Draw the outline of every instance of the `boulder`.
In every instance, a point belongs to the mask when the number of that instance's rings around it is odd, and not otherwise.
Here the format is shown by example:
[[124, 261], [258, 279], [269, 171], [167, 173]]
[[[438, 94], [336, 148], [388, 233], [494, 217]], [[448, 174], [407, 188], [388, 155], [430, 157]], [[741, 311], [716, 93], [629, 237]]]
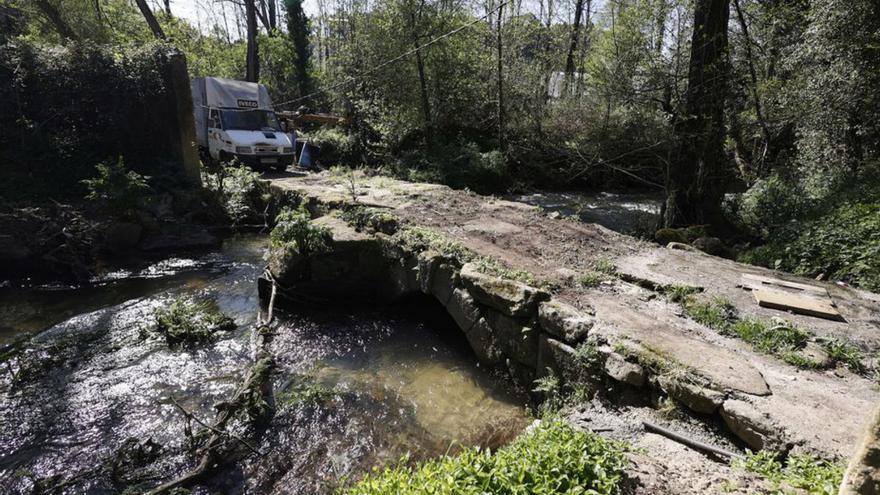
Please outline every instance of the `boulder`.
[[538, 310], [538, 318], [542, 329], [552, 335], [559, 338], [567, 344], [574, 345], [583, 341], [594, 324], [592, 312], [581, 312], [572, 306], [553, 300], [540, 303]]
[[762, 414], [749, 403], [738, 399], [727, 399], [721, 406], [720, 413], [724, 421], [733, 434], [737, 436], [752, 449], [756, 451], [766, 448], [770, 448], [781, 443], [774, 433], [777, 429], [766, 414]]
[[712, 414], [720, 407], [725, 398], [725, 394], [720, 392], [673, 377], [661, 375], [657, 377], [657, 385], [672, 398], [683, 404], [690, 409], [698, 413], [707, 414]]
[[388, 272], [394, 296], [399, 297], [422, 291], [419, 279], [419, 261], [414, 255], [400, 260], [394, 260], [389, 263]]
[[546, 376], [550, 371], [567, 381], [574, 382], [579, 380], [582, 371], [576, 357], [576, 350], [572, 347], [543, 333], [538, 336], [538, 353], [537, 376]]
[[419, 285], [419, 289], [426, 294], [430, 294], [434, 275], [437, 269], [443, 261], [442, 256], [438, 253], [430, 250], [419, 253], [417, 257], [417, 272]]
[[851, 458], [840, 489], [839, 495], [875, 495], [880, 494], [880, 406], [874, 412], [871, 420]]
[[548, 300], [550, 296], [546, 292], [521, 283], [484, 274], [478, 271], [475, 265], [468, 263], [463, 266], [460, 273], [461, 281], [476, 300], [509, 316], [529, 318], [537, 314], [537, 305], [542, 301]]
[[669, 249], [687, 251], [696, 252], [700, 251], [696, 248], [688, 244], [677, 242], [670, 242], [665, 246]]
[[628, 384], [636, 387], [640, 387], [644, 385], [646, 378], [646, 374], [644, 369], [640, 365], [626, 361], [624, 357], [617, 353], [611, 352], [607, 357], [604, 366], [605, 373], [611, 378], [619, 382]]
[[699, 237], [693, 241], [692, 246], [708, 254], [714, 255], [718, 255], [724, 252], [725, 247], [722, 241], [716, 237]]
[[687, 238], [681, 230], [670, 228], [662, 228], [655, 232], [654, 238], [657, 243], [663, 245], [667, 245], [672, 242], [687, 244], [688, 242]]
[[484, 313], [486, 320], [493, 332], [495, 342], [501, 351], [508, 357], [533, 369], [537, 367], [538, 345], [538, 332], [534, 326], [507, 316], [488, 308]]

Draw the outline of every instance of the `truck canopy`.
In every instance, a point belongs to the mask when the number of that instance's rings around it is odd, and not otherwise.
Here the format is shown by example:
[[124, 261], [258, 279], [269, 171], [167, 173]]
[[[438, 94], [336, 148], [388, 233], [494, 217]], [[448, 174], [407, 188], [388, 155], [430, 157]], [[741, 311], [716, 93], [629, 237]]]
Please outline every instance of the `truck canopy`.
[[256, 83], [210, 77], [197, 77], [192, 79], [191, 87], [198, 144], [207, 146], [207, 129], [208, 107], [223, 108], [272, 110], [272, 103], [267, 89], [264, 85]]

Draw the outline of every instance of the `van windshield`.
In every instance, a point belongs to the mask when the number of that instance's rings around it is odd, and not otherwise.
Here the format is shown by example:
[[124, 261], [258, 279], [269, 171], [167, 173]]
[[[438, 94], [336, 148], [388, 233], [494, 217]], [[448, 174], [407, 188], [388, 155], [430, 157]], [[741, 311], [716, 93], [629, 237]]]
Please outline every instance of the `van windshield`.
[[274, 131], [282, 131], [274, 112], [267, 110], [249, 110], [245, 111], [239, 110], [221, 110], [221, 117], [224, 130]]

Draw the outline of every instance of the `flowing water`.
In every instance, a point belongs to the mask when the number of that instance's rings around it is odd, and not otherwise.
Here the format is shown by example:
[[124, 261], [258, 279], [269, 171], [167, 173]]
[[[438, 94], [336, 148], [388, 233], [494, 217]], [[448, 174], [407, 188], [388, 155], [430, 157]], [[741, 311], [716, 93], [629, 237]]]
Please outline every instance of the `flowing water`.
[[[188, 449], [183, 408], [207, 423], [215, 416], [214, 405], [228, 399], [254, 360], [255, 340], [251, 329], [259, 308], [255, 281], [265, 263], [265, 236], [245, 236], [227, 240], [217, 252], [115, 267], [83, 287], [44, 286], [18, 287], [0, 286], [0, 395], [0, 493], [29, 493], [38, 488], [59, 493], [118, 493], [127, 488], [144, 489], [192, 469], [198, 457]], [[276, 410], [270, 422], [248, 438], [260, 455], [244, 452], [196, 491], [204, 493], [328, 493], [345, 478], [357, 478], [372, 467], [396, 462], [407, 453], [413, 459], [437, 456], [470, 445], [497, 447], [507, 442], [529, 423], [524, 407], [528, 398], [503, 378], [480, 368], [453, 322], [433, 300], [410, 300], [385, 308], [326, 308], [283, 314], [271, 347], [278, 365], [273, 377]], [[214, 300], [222, 311], [235, 319], [237, 329], [222, 333], [211, 343], [191, 348], [172, 348], [148, 331], [154, 310], [167, 305], [179, 295]]]
[[598, 224], [615, 231], [631, 235], [639, 235], [652, 234], [656, 228], [663, 196], [657, 193], [623, 193], [603, 192], [593, 193], [571, 192], [538, 192], [539, 193], [509, 195], [507, 199], [538, 206], [549, 212], [558, 212], [565, 215], [576, 215], [583, 222]]

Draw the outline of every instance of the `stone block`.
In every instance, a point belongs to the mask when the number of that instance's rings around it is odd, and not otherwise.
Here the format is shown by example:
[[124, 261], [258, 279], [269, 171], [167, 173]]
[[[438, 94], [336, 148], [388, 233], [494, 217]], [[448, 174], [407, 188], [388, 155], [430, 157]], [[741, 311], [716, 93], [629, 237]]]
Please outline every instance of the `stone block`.
[[487, 321], [492, 330], [496, 344], [504, 354], [522, 364], [535, 369], [537, 365], [538, 345], [538, 332], [533, 324], [512, 318], [492, 309], [486, 309], [484, 313]]
[[713, 414], [721, 405], [725, 398], [725, 394], [715, 390], [685, 381], [685, 380], [662, 375], [657, 377], [657, 385], [670, 397], [681, 403], [690, 409], [698, 413], [707, 414]]
[[768, 416], [760, 412], [751, 404], [745, 401], [736, 399], [728, 399], [722, 405], [720, 411], [721, 416], [731, 432], [739, 438], [753, 450], [760, 450], [782, 443], [777, 439], [778, 435], [774, 434], [777, 430]]
[[543, 330], [571, 345], [577, 344], [583, 341], [594, 324], [594, 319], [590, 313], [581, 312], [572, 306], [553, 300], [540, 303], [538, 311], [539, 322]]
[[462, 268], [460, 274], [462, 282], [471, 294], [480, 302], [509, 316], [530, 318], [537, 314], [537, 305], [542, 301], [549, 300], [550, 296], [544, 291], [513, 281], [484, 274], [476, 270], [475, 264], [467, 263]]
[[446, 310], [457, 324], [461, 330], [467, 333], [471, 328], [480, 318], [480, 312], [473, 297], [465, 289], [454, 289], [446, 305]]
[[640, 387], [644, 385], [646, 378], [645, 370], [638, 364], [629, 362], [622, 356], [614, 352], [610, 352], [607, 356], [604, 366], [605, 373], [611, 378], [619, 382], [628, 384], [636, 387]]
[[488, 324], [484, 318], [480, 317], [465, 333], [467, 339], [479, 361], [488, 364], [494, 365], [503, 362], [503, 356], [495, 341], [490, 328]]
[[445, 306], [449, 301], [456, 287], [457, 269], [451, 265], [443, 263], [437, 267], [431, 279], [429, 293], [435, 296], [441, 304]]

